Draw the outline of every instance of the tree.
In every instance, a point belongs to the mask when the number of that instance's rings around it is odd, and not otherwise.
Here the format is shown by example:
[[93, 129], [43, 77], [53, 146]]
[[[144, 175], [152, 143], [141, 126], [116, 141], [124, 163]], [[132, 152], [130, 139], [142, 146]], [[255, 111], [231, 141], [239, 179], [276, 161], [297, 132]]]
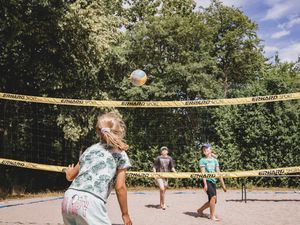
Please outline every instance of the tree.
[[[300, 161], [299, 152], [299, 126], [300, 121], [299, 112], [300, 108], [297, 101], [288, 101], [284, 102], [262, 103], [247, 105], [232, 106], [220, 107], [216, 109], [213, 117], [216, 136], [215, 137], [216, 143], [219, 147], [219, 152], [223, 168], [226, 170], [248, 170], [294, 166], [298, 166]], [[294, 84], [290, 82], [290, 76], [294, 76], [292, 71], [284, 64], [273, 65], [271, 69], [268, 69], [264, 79], [254, 82], [246, 88], [233, 91], [230, 97], [251, 96], [277, 94], [288, 93], [295, 90]], [[252, 182], [256, 185], [283, 186], [287, 186], [300, 185], [295, 179], [271, 179], [253, 178]]]
[[[1, 3], [0, 70], [1, 75], [0, 82], [1, 92], [7, 92], [21, 94], [67, 98], [80, 98], [87, 99], [98, 98], [102, 99], [107, 98], [106, 90], [110, 88], [108, 83], [103, 83], [100, 71], [107, 64], [104, 60], [111, 48], [118, 38], [121, 20], [118, 16], [120, 1], [108, 1], [104, 0], [90, 1], [81, 0], [73, 1], [57, 0], [35, 1], [11, 1]], [[93, 136], [94, 118], [99, 109], [76, 108], [51, 106], [30, 104], [22, 104], [18, 102], [11, 103], [4, 101], [0, 101], [1, 115], [13, 114], [17, 117], [1, 116], [1, 128], [7, 136], [16, 138], [7, 143], [14, 152], [16, 159], [27, 160], [30, 155], [32, 161], [39, 160], [43, 163], [65, 164], [66, 155], [69, 159], [77, 158], [82, 145], [87, 145], [81, 138]], [[19, 170], [7, 170], [8, 177], [14, 177], [13, 185], [17, 185], [19, 179], [22, 175]], [[40, 155], [39, 150], [48, 153], [47, 157]], [[50, 138], [53, 133], [58, 136]], [[57, 176], [51, 176], [54, 181]], [[69, 152], [68, 147], [73, 146]], [[32, 139], [36, 140], [32, 145]], [[76, 143], [78, 147], [74, 151]]]
[[256, 32], [258, 26], [238, 9], [222, 5], [219, 1], [212, 1], [212, 4], [207, 9], [203, 9], [207, 26], [211, 27], [212, 49], [209, 54], [216, 59], [218, 71], [214, 71], [215, 78], [221, 82], [223, 87], [224, 97], [227, 96], [229, 89], [244, 86], [248, 83], [263, 76], [266, 61], [262, 53], [262, 46]]

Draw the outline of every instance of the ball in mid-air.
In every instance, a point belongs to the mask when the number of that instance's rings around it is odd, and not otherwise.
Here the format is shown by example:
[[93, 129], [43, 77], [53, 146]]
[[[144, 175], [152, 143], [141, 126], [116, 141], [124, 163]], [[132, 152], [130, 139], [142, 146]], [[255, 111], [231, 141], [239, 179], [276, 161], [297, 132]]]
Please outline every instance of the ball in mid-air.
[[147, 76], [145, 72], [142, 70], [139, 69], [135, 70], [131, 73], [129, 78], [131, 82], [134, 86], [141, 86], [145, 84], [147, 80]]

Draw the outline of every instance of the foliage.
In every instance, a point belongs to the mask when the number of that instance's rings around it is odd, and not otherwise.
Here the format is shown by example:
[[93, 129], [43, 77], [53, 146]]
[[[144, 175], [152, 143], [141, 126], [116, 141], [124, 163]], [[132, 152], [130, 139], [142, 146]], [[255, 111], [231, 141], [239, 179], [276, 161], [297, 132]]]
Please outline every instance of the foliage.
[[[217, 136], [217, 144], [221, 150], [220, 155], [225, 170], [248, 170], [268, 168], [273, 168], [299, 165], [300, 161], [299, 150], [299, 125], [300, 120], [299, 115], [299, 104], [295, 101], [280, 102], [265, 104], [258, 104], [221, 107], [215, 110], [214, 120]], [[289, 88], [289, 82], [279, 81], [279, 79], [274, 80], [267, 79], [264, 81], [256, 82], [245, 89], [231, 92], [232, 96], [244, 96], [286, 93], [293, 88]], [[256, 184], [261, 184], [271, 186], [283, 185], [288, 186], [299, 185], [296, 179], [287, 179], [283, 180], [275, 179], [261, 179], [250, 179]]]
[[253, 22], [238, 9], [224, 6], [218, 1], [212, 1], [212, 3], [204, 12], [207, 24], [211, 29], [211, 36], [213, 43], [212, 49], [210, 53], [216, 60], [218, 70], [213, 71], [214, 77], [222, 83], [225, 98], [229, 89], [239, 85], [241, 88], [249, 82], [262, 76], [265, 66], [264, 67], [265, 60], [262, 54], [262, 47], [256, 32], [258, 26]]

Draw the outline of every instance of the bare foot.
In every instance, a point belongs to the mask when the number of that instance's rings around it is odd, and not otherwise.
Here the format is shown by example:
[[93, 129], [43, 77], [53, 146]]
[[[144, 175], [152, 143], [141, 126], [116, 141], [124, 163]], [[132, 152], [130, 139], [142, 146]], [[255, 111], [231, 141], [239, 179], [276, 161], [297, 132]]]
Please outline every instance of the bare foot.
[[165, 205], [161, 205], [161, 209], [166, 210], [166, 206]]
[[200, 217], [205, 214], [203, 212], [203, 210], [202, 212], [199, 208], [197, 211], [197, 212]]
[[213, 217], [209, 219], [211, 219], [211, 220], [215, 221], [219, 221], [221, 220], [216, 217]]
[[208, 217], [208, 215], [204, 213], [203, 212], [202, 210], [201, 212], [198, 208], [197, 213], [199, 217], [209, 218]]

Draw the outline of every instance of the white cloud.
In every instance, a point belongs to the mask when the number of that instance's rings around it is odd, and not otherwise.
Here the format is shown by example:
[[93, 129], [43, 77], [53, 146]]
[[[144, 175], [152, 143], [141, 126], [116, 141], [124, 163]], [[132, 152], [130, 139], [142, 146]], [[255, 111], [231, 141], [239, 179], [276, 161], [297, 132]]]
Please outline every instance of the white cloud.
[[267, 20], [276, 19], [280, 18], [286, 14], [286, 12], [290, 9], [289, 5], [286, 5], [278, 4], [274, 6], [267, 11], [267, 14], [264, 19]]
[[[220, 1], [224, 4], [222, 5], [231, 6], [240, 7], [245, 5], [249, 1], [245, 0], [222, 0]], [[201, 6], [205, 8], [209, 6], [211, 2], [211, 0], [195, 0], [195, 1], [197, 4], [197, 6]]]
[[283, 31], [276, 32], [271, 35], [271, 38], [276, 39], [278, 39], [282, 37], [286, 36], [290, 34], [290, 31], [285, 30], [281, 30]]
[[245, 0], [222, 0], [224, 1], [220, 0], [222, 1], [224, 5], [229, 6], [241, 7], [241, 6], [245, 5], [247, 1]]
[[283, 17], [287, 17], [287, 15], [296, 14], [294, 13], [299, 13], [300, 3], [300, 1], [298, 0], [279, 0], [273, 1], [269, 0], [265, 2], [270, 7], [267, 11], [267, 13], [265, 17], [264, 16], [264, 20], [270, 20], [279, 19]]
[[265, 51], [267, 55], [274, 54], [274, 53], [279, 51], [279, 48], [275, 46], [265, 46], [264, 48], [264, 52]]
[[297, 61], [299, 56], [300, 56], [300, 42], [298, 42], [288, 46], [279, 48], [280, 47], [274, 46], [265, 46], [264, 49], [265, 55], [268, 57], [273, 57], [277, 51], [281, 61], [290, 62], [295, 62]]
[[299, 24], [300, 24], [300, 17], [294, 16], [293, 16], [289, 18], [288, 22], [284, 23], [278, 25], [278, 28], [283, 29], [290, 29], [295, 26]]
[[287, 0], [265, 0], [265, 3], [270, 6], [274, 5], [275, 4], [281, 3], [282, 2]]
[[295, 18], [291, 18], [286, 25], [287, 28], [289, 29], [299, 24], [300, 24], [300, 17], [293, 17]]
[[293, 62], [297, 61], [297, 60], [300, 55], [300, 42], [298, 42], [286, 47], [279, 50], [279, 58], [283, 61]]
[[[287, 17], [287, 15], [297, 14], [300, 12], [299, 7], [300, 9], [300, 1], [298, 0], [262, 0], [264, 1], [258, 0], [220, 0], [223, 4], [224, 5], [229, 6], [233, 6], [238, 8], [245, 7], [252, 5], [265, 4], [268, 8], [267, 12], [266, 10], [266, 16], [262, 19], [266, 20], [270, 20], [279, 19], [283, 17]], [[211, 4], [211, 0], [194, 0], [197, 4], [197, 6], [207, 7]]]
[[197, 4], [197, 6], [201, 6], [205, 8], [206, 8], [210, 5], [211, 1], [212, 0], [195, 0], [195, 1]]

